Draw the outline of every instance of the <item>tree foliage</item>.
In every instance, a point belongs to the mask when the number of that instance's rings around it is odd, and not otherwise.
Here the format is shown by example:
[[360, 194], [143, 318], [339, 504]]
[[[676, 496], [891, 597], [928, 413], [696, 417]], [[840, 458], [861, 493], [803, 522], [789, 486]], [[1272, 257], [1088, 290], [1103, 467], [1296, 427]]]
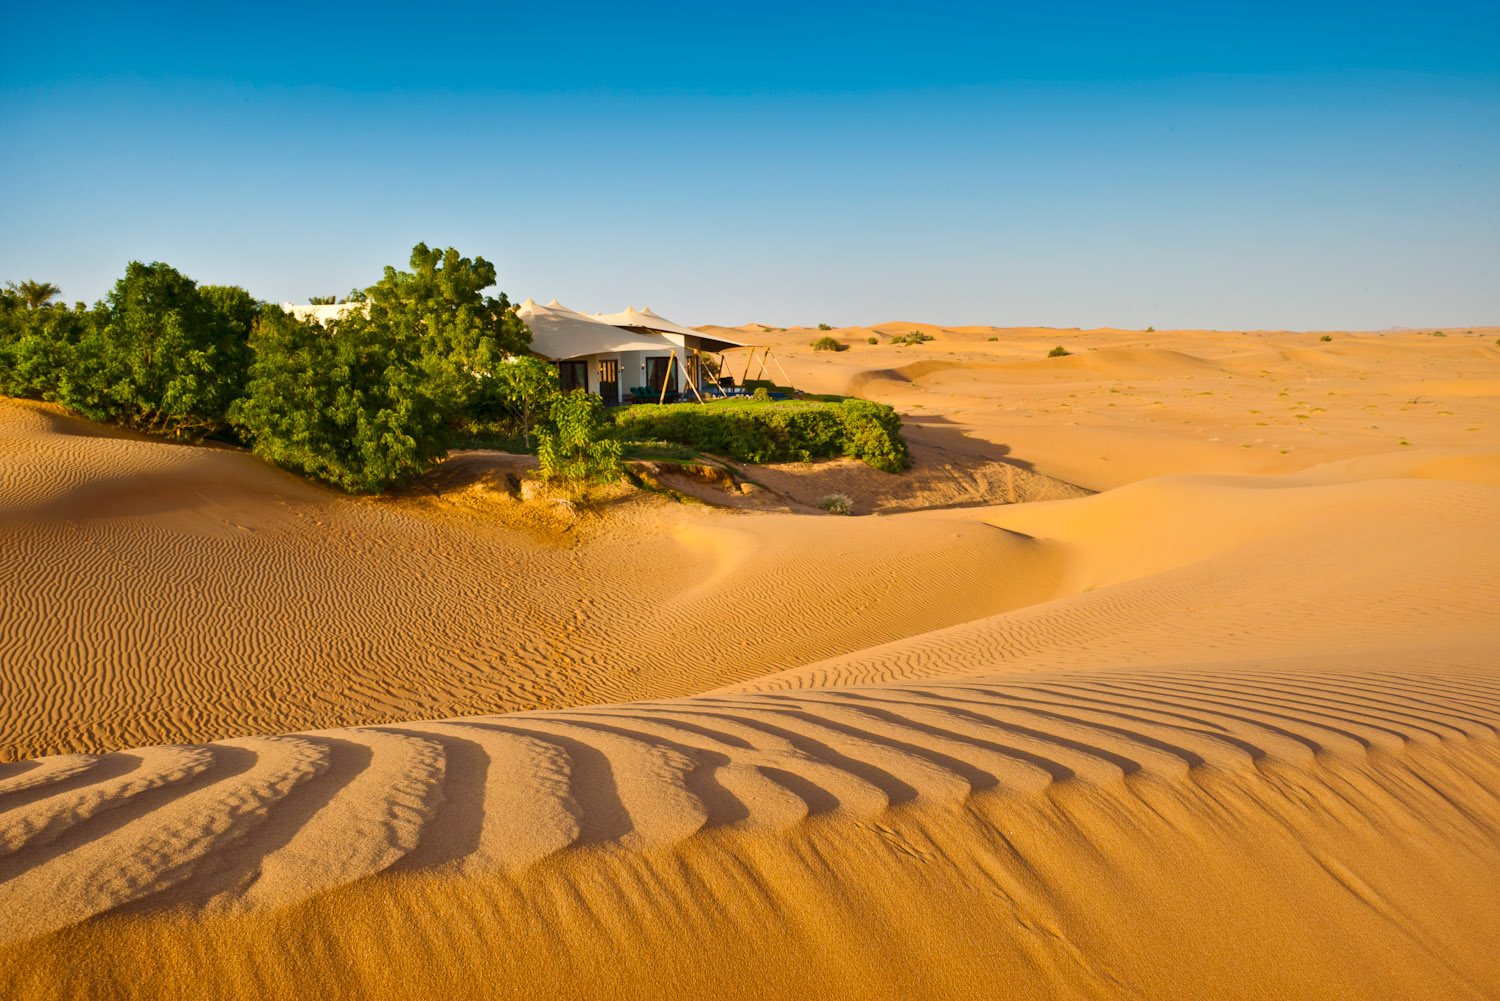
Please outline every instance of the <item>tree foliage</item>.
[[61, 294], [61, 289], [53, 283], [28, 280], [20, 283], [7, 282], [6, 287], [9, 292], [18, 297], [21, 303], [28, 309], [37, 309], [49, 304], [51, 300]]
[[492, 408], [503, 409], [520, 422], [524, 444], [529, 448], [531, 429], [535, 419], [548, 414], [559, 393], [558, 373], [555, 365], [542, 359], [529, 356], [516, 356], [499, 363], [493, 370], [494, 377], [486, 382], [479, 409], [488, 411]]
[[201, 286], [166, 264], [131, 262], [106, 299], [91, 309], [47, 305], [57, 288], [49, 283], [27, 282], [9, 289], [5, 319], [0, 322], [0, 392], [58, 401], [86, 416], [176, 437], [198, 438], [226, 427], [228, 410], [241, 391], [249, 361], [248, 336], [259, 306], [245, 290], [233, 287]]
[[391, 330], [356, 311], [326, 326], [298, 319], [274, 306], [266, 306], [252, 339], [254, 358], [243, 398], [234, 407], [233, 418], [243, 427], [255, 451], [282, 466], [351, 491], [372, 492], [405, 481], [425, 470], [445, 453], [447, 416], [433, 388], [426, 382], [415, 345], [394, 336]]
[[538, 456], [543, 475], [550, 479], [603, 482], [621, 476], [621, 443], [606, 436], [608, 427], [602, 412], [602, 400], [580, 389], [557, 398], [552, 407], [551, 426], [538, 430]]
[[455, 249], [437, 250], [420, 243], [412, 250], [409, 273], [387, 267], [381, 280], [366, 290], [368, 321], [398, 343], [414, 346], [433, 388], [453, 413], [470, 413], [492, 397], [496, 369], [506, 358], [523, 353], [530, 342], [530, 332], [515, 314], [506, 295], [484, 296], [482, 290], [496, 284], [496, 269], [482, 257], [464, 258]]

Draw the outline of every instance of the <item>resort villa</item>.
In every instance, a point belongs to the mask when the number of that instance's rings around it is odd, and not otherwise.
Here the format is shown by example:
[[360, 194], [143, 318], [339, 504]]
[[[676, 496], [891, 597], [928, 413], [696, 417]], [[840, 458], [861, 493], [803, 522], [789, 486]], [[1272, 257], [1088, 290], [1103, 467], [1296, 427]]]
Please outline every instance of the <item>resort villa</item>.
[[[702, 399], [718, 389], [711, 367], [704, 365], [702, 355], [749, 347], [753, 356], [756, 346], [702, 333], [669, 321], [649, 310], [628, 308], [621, 313], [587, 315], [566, 308], [554, 301], [542, 307], [529, 298], [515, 309], [532, 333], [531, 353], [557, 364], [560, 388], [565, 392], [580, 388], [600, 396], [606, 405], [686, 397]], [[338, 318], [356, 304], [300, 305], [286, 303], [282, 308], [301, 318], [324, 322]]]
[[639, 311], [630, 308], [615, 314], [590, 316], [567, 309], [554, 301], [543, 307], [528, 298], [516, 311], [532, 332], [532, 353], [558, 364], [560, 388], [564, 391], [580, 388], [599, 395], [608, 406], [633, 400], [673, 398], [679, 394], [700, 398], [716, 384], [700, 356], [750, 345], [718, 337], [710, 337], [667, 320], [647, 309]]

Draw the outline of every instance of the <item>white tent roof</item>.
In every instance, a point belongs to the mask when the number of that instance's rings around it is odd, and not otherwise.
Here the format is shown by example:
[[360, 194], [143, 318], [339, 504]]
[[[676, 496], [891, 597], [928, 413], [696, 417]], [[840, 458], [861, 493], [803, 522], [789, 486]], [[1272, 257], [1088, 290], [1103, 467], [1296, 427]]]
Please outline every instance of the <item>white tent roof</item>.
[[728, 347], [750, 346], [745, 343], [705, 334], [699, 331], [679, 325], [655, 313], [647, 307], [639, 310], [628, 307], [622, 312], [608, 315], [598, 314], [595, 318], [619, 327], [643, 328], [670, 334], [697, 338], [703, 346], [712, 350], [722, 350]]
[[527, 298], [517, 309], [517, 314], [532, 332], [531, 352], [553, 360], [562, 360], [594, 354], [627, 351], [670, 349], [674, 345], [659, 335], [638, 333], [562, 307], [554, 300], [552, 305], [542, 306]]
[[365, 304], [358, 303], [318, 304], [320, 305], [283, 303], [281, 309], [297, 318], [306, 321], [310, 320], [322, 323], [341, 318], [352, 309], [363, 309]]

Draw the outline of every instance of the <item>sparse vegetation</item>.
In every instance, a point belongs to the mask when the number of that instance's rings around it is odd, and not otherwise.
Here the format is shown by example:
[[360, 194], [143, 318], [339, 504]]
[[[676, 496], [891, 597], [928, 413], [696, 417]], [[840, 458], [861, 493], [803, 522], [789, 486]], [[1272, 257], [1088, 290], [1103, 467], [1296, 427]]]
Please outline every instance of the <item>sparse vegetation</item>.
[[1432, 332], [1431, 336], [1438, 337], [1445, 337], [1447, 336], [1445, 332], [1440, 330], [1437, 330]]
[[853, 503], [851, 498], [845, 494], [839, 493], [833, 493], [821, 497], [816, 504], [819, 508], [832, 514], [846, 516], [851, 515], [853, 511]]
[[833, 329], [831, 326], [825, 323], [819, 323], [816, 328], [821, 331], [829, 331]]
[[831, 336], [824, 336], [815, 341], [810, 345], [814, 351], [827, 351], [840, 352], [848, 349], [847, 345], [843, 344]]
[[903, 336], [893, 338], [892, 343], [900, 345], [915, 345], [934, 340], [933, 336], [920, 331], [914, 330]]
[[[871, 345], [875, 345], [879, 343], [878, 337], [874, 336], [869, 336], [867, 339], [867, 343]], [[1498, 340], [1497, 343], [1500, 343]]]
[[1059, 345], [1049, 351], [1047, 357], [1051, 358], [1058, 357], [1063, 357], [1071, 355], [1071, 352], [1064, 347]]
[[1148, 326], [1145, 331], [1146, 332], [1155, 332], [1155, 330], [1154, 326]]
[[1330, 342], [1334, 339], [1330, 335], [1326, 334], [1320, 337], [1320, 342]]

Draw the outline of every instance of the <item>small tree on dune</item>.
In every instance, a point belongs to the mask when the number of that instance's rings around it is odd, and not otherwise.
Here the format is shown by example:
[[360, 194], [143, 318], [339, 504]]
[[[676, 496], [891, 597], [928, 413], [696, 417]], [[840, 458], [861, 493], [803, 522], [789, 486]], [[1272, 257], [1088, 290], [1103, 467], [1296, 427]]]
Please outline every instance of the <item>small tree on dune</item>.
[[515, 356], [495, 366], [493, 370], [494, 379], [490, 391], [494, 404], [507, 410], [521, 422], [523, 439], [528, 449], [531, 444], [531, 427], [536, 416], [547, 414], [559, 391], [557, 369], [553, 364], [532, 356]]
[[620, 460], [621, 448], [619, 441], [604, 437], [606, 425], [602, 416], [602, 401], [581, 389], [558, 397], [552, 408], [552, 427], [538, 430], [538, 455], [542, 474], [548, 478], [575, 482], [590, 481], [602, 482], [618, 478], [622, 472]]

